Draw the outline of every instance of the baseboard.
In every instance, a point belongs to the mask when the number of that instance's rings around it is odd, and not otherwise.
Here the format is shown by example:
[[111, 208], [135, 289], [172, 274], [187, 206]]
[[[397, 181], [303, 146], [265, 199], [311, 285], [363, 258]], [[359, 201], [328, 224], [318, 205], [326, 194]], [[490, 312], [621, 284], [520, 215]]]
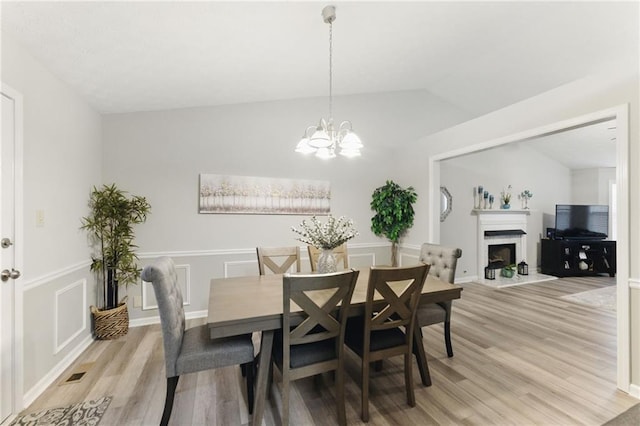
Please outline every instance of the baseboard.
[[630, 384], [629, 389], [629, 394], [634, 397], [640, 399], [640, 385]]
[[59, 376], [86, 350], [93, 341], [93, 337], [89, 335], [77, 346], [71, 351], [40, 380], [28, 391], [23, 396], [23, 407], [27, 407], [33, 403], [37, 397], [41, 395], [50, 385], [54, 383]]
[[[130, 320], [129, 327], [131, 328], [144, 326], [156, 324], [160, 323], [160, 316], [153, 316], [151, 317], [147, 317]], [[204, 318], [208, 316], [208, 310], [202, 310], [204, 311], [185, 312], [185, 319], [188, 320], [193, 319]]]

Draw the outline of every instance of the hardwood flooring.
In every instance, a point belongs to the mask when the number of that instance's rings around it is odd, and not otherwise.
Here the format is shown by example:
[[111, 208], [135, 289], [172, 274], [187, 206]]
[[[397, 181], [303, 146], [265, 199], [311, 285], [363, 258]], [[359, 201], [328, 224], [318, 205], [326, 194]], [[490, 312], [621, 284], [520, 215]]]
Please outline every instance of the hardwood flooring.
[[[386, 361], [381, 372], [372, 371], [370, 394], [370, 425], [534, 425], [600, 425], [639, 401], [616, 389], [616, 318], [614, 312], [562, 300], [561, 296], [615, 284], [609, 277], [585, 278], [569, 278], [501, 289], [495, 289], [473, 283], [465, 284], [461, 299], [454, 302], [452, 321], [453, 358], [447, 358], [441, 325], [424, 328], [424, 338], [433, 385], [427, 388], [422, 385], [416, 367], [414, 371], [416, 407], [406, 405], [402, 357]], [[61, 383], [82, 364], [90, 364], [90, 369], [78, 384], [51, 385], [25, 412], [31, 412], [111, 395], [113, 400], [100, 425], [158, 425], [163, 406], [166, 385], [160, 325], [131, 328], [128, 335], [115, 341], [95, 341], [60, 378]], [[180, 377], [170, 425], [243, 425], [249, 422], [239, 368], [231, 367]], [[318, 380], [304, 379], [293, 383], [291, 395], [291, 425], [334, 425], [337, 421], [332, 378], [327, 375]], [[346, 405], [348, 424], [360, 424], [359, 359], [347, 351]], [[274, 386], [265, 413], [264, 425], [280, 424], [280, 393]]]

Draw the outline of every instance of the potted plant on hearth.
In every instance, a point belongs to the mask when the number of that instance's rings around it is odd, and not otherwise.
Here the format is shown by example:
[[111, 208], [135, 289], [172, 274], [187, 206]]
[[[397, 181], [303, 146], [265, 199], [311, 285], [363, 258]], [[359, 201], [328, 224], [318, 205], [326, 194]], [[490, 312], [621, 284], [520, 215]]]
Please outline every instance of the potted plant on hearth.
[[145, 222], [151, 206], [143, 196], [131, 196], [113, 185], [105, 185], [99, 189], [94, 187], [90, 196], [90, 215], [82, 218], [82, 229], [89, 231], [90, 241], [96, 249], [96, 254], [92, 256], [91, 271], [96, 272], [98, 288], [97, 295], [99, 308], [91, 306], [94, 323], [94, 331], [97, 339], [113, 339], [128, 333], [128, 316], [126, 298], [118, 300], [118, 286], [136, 283], [140, 275], [135, 252], [133, 225]]
[[398, 241], [413, 224], [415, 212], [413, 206], [417, 199], [417, 195], [413, 187], [409, 187], [404, 189], [394, 182], [389, 179], [386, 184], [374, 190], [370, 207], [376, 212], [375, 216], [371, 218], [371, 230], [378, 236], [382, 235], [388, 238], [392, 243], [392, 249], [391, 258], [392, 266], [397, 266], [397, 259]]
[[506, 278], [511, 278], [515, 275], [516, 265], [514, 264], [510, 264], [505, 266], [501, 269], [501, 276], [505, 277]]

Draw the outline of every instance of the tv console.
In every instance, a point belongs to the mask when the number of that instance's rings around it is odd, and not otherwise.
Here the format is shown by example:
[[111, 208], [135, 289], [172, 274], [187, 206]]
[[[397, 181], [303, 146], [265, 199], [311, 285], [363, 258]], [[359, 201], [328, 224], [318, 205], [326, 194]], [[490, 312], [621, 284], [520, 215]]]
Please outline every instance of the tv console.
[[541, 273], [562, 277], [569, 276], [608, 274], [613, 278], [616, 273], [616, 241], [606, 240], [599, 240], [541, 239]]

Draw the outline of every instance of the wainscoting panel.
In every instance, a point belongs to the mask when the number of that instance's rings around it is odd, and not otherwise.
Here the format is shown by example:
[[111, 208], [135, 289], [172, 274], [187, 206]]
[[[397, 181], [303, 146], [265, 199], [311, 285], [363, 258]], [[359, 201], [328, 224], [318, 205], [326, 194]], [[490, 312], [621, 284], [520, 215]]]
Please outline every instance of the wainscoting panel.
[[257, 259], [255, 260], [229, 261], [225, 261], [223, 264], [224, 272], [224, 277], [227, 278], [233, 277], [246, 276], [257, 275], [259, 270], [258, 265]]
[[54, 303], [54, 349], [53, 353], [56, 354], [66, 347], [72, 340], [83, 332], [87, 327], [87, 283], [85, 279], [81, 279], [55, 292]]
[[[187, 306], [191, 304], [191, 295], [190, 264], [184, 264], [182, 265], [175, 265], [178, 280], [178, 284], [181, 290], [183, 297], [183, 306]], [[157, 302], [152, 284], [150, 282], [142, 281], [142, 311], [150, 310], [154, 310], [158, 309]]]

